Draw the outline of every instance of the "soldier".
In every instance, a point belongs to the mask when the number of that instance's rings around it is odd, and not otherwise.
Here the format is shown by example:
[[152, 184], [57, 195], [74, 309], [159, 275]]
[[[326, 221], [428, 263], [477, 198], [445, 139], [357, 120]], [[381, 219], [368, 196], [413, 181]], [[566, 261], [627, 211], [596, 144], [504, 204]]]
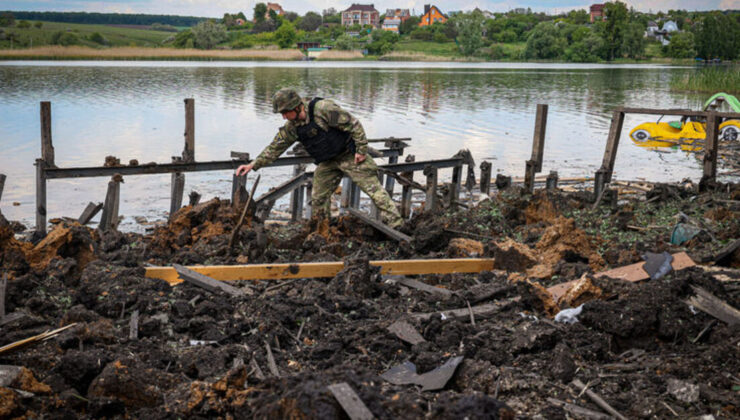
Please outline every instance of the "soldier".
[[273, 97], [273, 113], [280, 113], [287, 122], [279, 130], [271, 144], [251, 163], [239, 166], [236, 171], [236, 175], [245, 175], [253, 169], [257, 170], [273, 162], [296, 141], [300, 141], [317, 164], [313, 179], [312, 204], [318, 218], [328, 217], [330, 213], [330, 198], [345, 174], [364, 191], [381, 211], [384, 222], [391, 227], [396, 228], [400, 227], [403, 221], [390, 196], [377, 179], [377, 165], [367, 153], [367, 139], [361, 123], [349, 113], [331, 100], [320, 98], [302, 99], [294, 89], [284, 88], [275, 93]]

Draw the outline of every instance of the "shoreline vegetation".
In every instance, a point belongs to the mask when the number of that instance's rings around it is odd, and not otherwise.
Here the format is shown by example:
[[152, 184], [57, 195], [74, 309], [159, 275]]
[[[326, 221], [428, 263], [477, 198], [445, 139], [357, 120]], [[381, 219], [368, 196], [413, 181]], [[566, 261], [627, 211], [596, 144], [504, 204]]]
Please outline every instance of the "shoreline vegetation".
[[671, 81], [671, 90], [683, 92], [696, 92], [709, 93], [724, 92], [732, 94], [740, 94], [740, 66], [736, 65], [730, 68], [723, 68], [709, 67], [693, 73], [683, 75], [679, 77], [674, 77]]
[[[300, 61], [308, 59], [300, 49], [281, 49], [273, 47], [231, 50], [206, 50], [193, 48], [139, 47], [121, 47], [97, 48], [82, 46], [68, 46], [48, 45], [38, 47], [18, 49], [0, 49], [0, 60], [110, 60], [161, 60], [184, 61]], [[535, 60], [517, 59], [487, 60], [477, 57], [464, 57], [415, 51], [393, 51], [381, 56], [364, 56], [360, 50], [328, 50], [321, 53], [315, 60], [322, 61], [394, 61], [427, 62], [539, 62], [570, 63], [564, 60]], [[668, 64], [681, 65], [692, 64], [694, 60], [662, 58], [654, 58], [645, 60], [618, 59], [605, 64]]]

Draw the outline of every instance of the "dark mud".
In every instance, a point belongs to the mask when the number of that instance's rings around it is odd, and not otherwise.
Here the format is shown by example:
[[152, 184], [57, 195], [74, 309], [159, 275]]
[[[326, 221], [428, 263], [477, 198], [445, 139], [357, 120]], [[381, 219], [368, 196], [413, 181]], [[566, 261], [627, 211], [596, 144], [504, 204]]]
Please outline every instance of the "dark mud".
[[[590, 292], [560, 306], [584, 305], [577, 324], [560, 324], [550, 319], [559, 309], [544, 287], [638, 261], [645, 252], [687, 251], [696, 262], [707, 261], [740, 234], [740, 210], [732, 202], [739, 188], [730, 184], [704, 195], [680, 189], [654, 192], [655, 201], [613, 202], [594, 210], [584, 194], [539, 192], [532, 197], [512, 188], [465, 211], [419, 214], [401, 229], [414, 238], [410, 244], [399, 245], [350, 217], [340, 217], [327, 226], [311, 223], [266, 227], [255, 222], [241, 230], [234, 252], [226, 248], [238, 216], [228, 203], [217, 200], [182, 209], [169, 225], [148, 236], [115, 232], [99, 233], [75, 224], [59, 224], [37, 245], [14, 238], [12, 225], [0, 216], [0, 263], [8, 279], [5, 310], [26, 315], [1, 326], [0, 346], [74, 322], [78, 325], [49, 340], [0, 356], [0, 364], [26, 367], [23, 375], [0, 388], [0, 417], [104, 418], [347, 418], [326, 386], [346, 381], [377, 418], [574, 418], [549, 397], [597, 411], [602, 410], [570, 383], [577, 378], [628, 418], [685, 418], [710, 414], [718, 418], [740, 418], [740, 328], [717, 320], [685, 303], [698, 285], [738, 309], [740, 252], [723, 260], [728, 269], [708, 271], [700, 266], [672, 273], [657, 281], [630, 283], [612, 279], [593, 279]], [[345, 260], [346, 268], [332, 279], [298, 279], [276, 288], [275, 280], [248, 284], [254, 294], [239, 299], [184, 284], [174, 286], [144, 277], [146, 264], [232, 264]], [[381, 259], [475, 257], [495, 257], [494, 272], [420, 276], [416, 279], [457, 293], [437, 295], [403, 287], [382, 275], [367, 261]], [[379, 375], [402, 362], [413, 361], [419, 374], [434, 370], [456, 355], [465, 358], [443, 390], [422, 392], [416, 385], [391, 385]], [[703, 224], [707, 233], [677, 247], [669, 239], [679, 211]], [[422, 320], [412, 315], [504, 301], [499, 311], [485, 316], [443, 319], [438, 315]], [[426, 341], [411, 346], [386, 329], [398, 319], [410, 323]], [[138, 313], [137, 337], [130, 337], [132, 315]], [[277, 370], [270, 369], [269, 353]]]

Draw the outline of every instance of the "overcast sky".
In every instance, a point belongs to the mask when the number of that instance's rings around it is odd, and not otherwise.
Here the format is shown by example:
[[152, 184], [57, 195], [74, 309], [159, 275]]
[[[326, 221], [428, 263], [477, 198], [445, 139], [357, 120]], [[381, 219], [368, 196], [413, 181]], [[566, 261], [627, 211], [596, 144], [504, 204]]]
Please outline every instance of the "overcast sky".
[[[234, 13], [241, 11], [251, 18], [253, 6], [260, 0], [122, 0], [108, 1], [86, 0], [0, 0], [0, 10], [51, 11], [72, 11], [158, 14], [217, 17], [222, 17], [225, 12]], [[529, 8], [536, 12], [557, 13], [574, 9], [587, 9], [591, 3], [580, 0], [448, 0], [436, 4], [443, 12], [458, 10], [468, 11], [476, 7], [494, 12], [504, 12], [518, 7]], [[740, 9], [740, 0], [625, 0], [627, 4], [638, 10], [648, 12], [666, 11], [670, 9], [701, 10], [711, 10]], [[353, 1], [325, 0], [283, 0], [278, 2], [286, 10], [304, 14], [308, 11], [318, 11], [331, 7], [339, 11], [347, 8]], [[424, 0], [375, 0], [373, 5], [382, 13], [388, 8], [413, 8], [418, 15], [425, 5]], [[369, 3], [373, 0], [369, 0], [363, 3]]]

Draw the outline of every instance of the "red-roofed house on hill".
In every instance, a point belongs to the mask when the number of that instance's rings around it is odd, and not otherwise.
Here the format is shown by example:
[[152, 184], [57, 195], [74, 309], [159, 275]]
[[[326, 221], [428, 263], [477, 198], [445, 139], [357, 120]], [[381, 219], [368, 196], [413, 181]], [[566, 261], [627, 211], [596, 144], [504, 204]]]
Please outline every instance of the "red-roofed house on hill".
[[592, 4], [590, 7], [590, 22], [593, 23], [596, 19], [597, 18], [603, 19], [604, 17], [604, 12], [605, 4]]
[[342, 26], [350, 26], [356, 24], [363, 25], [371, 25], [375, 27], [379, 27], [379, 11], [374, 8], [374, 4], [365, 5], [361, 4], [354, 4], [342, 12]]

